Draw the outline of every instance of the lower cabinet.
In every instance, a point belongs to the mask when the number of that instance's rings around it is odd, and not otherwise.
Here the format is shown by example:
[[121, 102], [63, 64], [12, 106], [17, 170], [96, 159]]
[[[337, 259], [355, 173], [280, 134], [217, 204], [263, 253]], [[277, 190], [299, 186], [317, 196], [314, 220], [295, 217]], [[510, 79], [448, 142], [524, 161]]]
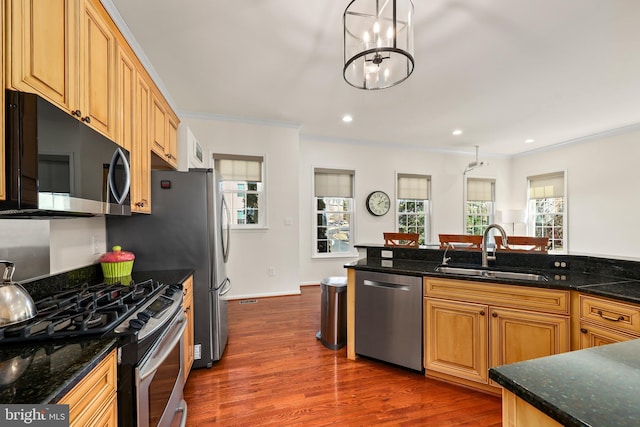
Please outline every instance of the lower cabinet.
[[579, 294], [579, 348], [582, 349], [640, 338], [640, 306], [589, 295]]
[[502, 396], [502, 410], [503, 426], [518, 427], [562, 427], [562, 425], [528, 403], [507, 390], [503, 389]]
[[[424, 365], [426, 375], [438, 377], [496, 393], [499, 386], [488, 378], [488, 370], [492, 367], [570, 351], [569, 294], [564, 291], [485, 283], [425, 278], [424, 321]], [[547, 303], [549, 312], [542, 311]]]
[[57, 404], [68, 404], [70, 417], [69, 423], [70, 427], [109, 426], [117, 426], [117, 366], [116, 351], [114, 350], [104, 359], [69, 392]]
[[193, 301], [193, 276], [190, 276], [183, 284], [183, 308], [187, 323], [187, 326], [184, 333], [184, 364], [183, 368], [184, 374], [184, 381], [185, 385], [194, 361], [194, 324]]

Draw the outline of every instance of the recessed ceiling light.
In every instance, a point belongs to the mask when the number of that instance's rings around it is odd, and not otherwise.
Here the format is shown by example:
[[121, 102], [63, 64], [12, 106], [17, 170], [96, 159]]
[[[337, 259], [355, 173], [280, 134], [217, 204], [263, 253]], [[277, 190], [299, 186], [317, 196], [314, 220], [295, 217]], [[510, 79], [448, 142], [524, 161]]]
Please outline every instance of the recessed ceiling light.
[[528, 140], [527, 138], [524, 142], [528, 144], [531, 143], [535, 142], [535, 140], [530, 138]]
[[459, 135], [460, 135], [464, 132], [460, 129], [455, 129], [452, 133], [452, 135], [456, 136]]
[[348, 123], [352, 122], [353, 119], [352, 116], [348, 115], [344, 115], [342, 119], [343, 122]]

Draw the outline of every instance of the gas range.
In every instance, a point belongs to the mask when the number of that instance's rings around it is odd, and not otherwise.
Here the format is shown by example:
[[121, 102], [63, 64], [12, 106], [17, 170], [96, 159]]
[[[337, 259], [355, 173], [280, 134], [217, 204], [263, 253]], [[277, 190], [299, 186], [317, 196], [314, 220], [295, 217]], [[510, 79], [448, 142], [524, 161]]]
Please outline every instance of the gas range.
[[144, 313], [148, 306], [159, 300], [153, 307], [167, 306], [169, 297], [163, 295], [167, 293], [173, 294], [181, 288], [177, 285], [168, 286], [160, 282], [149, 279], [138, 283], [132, 282], [126, 285], [119, 282], [113, 283], [85, 284], [73, 289], [65, 290], [36, 301], [37, 315], [32, 319], [0, 329], [0, 343], [19, 343], [85, 336], [89, 337], [108, 336], [147, 335], [143, 331], [149, 328], [145, 324], [154, 318]]

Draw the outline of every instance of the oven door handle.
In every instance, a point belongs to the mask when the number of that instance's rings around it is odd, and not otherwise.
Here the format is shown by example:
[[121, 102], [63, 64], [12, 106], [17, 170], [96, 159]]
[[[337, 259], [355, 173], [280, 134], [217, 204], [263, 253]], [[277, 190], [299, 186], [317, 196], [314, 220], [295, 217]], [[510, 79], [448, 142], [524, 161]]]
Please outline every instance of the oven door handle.
[[179, 425], [180, 427], [184, 427], [186, 426], [187, 416], [187, 405], [186, 400], [182, 399], [179, 406], [175, 412], [176, 413], [180, 412], [182, 413], [181, 420]]
[[151, 356], [143, 370], [139, 371], [139, 381], [142, 382], [151, 375], [154, 374], [170, 353], [182, 337], [187, 325], [186, 318], [183, 313], [182, 316], [175, 324], [181, 324], [179, 328], [170, 341], [166, 342], [160, 347], [156, 348], [156, 354]]

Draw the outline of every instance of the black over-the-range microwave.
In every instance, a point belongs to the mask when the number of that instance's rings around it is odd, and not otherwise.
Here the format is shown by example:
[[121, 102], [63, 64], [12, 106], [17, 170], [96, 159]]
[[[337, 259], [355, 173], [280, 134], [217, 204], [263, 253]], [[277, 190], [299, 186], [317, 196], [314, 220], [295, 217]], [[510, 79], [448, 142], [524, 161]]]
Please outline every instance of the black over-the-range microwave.
[[114, 215], [131, 215], [129, 191], [130, 179], [129, 152], [87, 125], [39, 96], [29, 93], [6, 90], [5, 145], [6, 199], [0, 202], [0, 218]]

